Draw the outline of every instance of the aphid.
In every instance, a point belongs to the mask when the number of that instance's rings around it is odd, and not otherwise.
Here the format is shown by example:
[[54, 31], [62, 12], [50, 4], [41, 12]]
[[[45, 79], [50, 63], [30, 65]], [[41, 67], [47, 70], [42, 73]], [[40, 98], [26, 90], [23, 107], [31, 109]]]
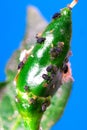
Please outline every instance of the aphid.
[[54, 89], [56, 87], [54, 83], [53, 88]]
[[42, 110], [43, 112], [46, 111], [47, 105], [45, 102], [43, 105], [42, 103]]
[[64, 64], [62, 68], [63, 72], [66, 73], [68, 72], [68, 65], [66, 64]]
[[53, 19], [59, 18], [61, 15], [61, 13], [58, 13], [58, 12], [54, 14], [52, 18]]
[[58, 42], [58, 46], [59, 48], [63, 48], [64, 46], [64, 42]]
[[47, 67], [46, 70], [46, 71], [51, 73], [51, 76], [53, 73], [53, 75], [58, 71], [58, 67], [54, 65], [51, 65]]
[[51, 74], [51, 78], [52, 80], [55, 76], [55, 74]]
[[69, 61], [68, 57], [66, 57], [64, 61], [66, 63], [70, 62]]
[[30, 87], [26, 86], [24, 87], [25, 91], [28, 91], [30, 89], [28, 88]]
[[48, 74], [44, 74], [43, 73], [42, 78], [48, 81], [49, 79], [50, 81], [50, 76], [46, 75]]
[[51, 65], [46, 68], [47, 72], [51, 72], [53, 68], [53, 65]]
[[34, 104], [35, 103], [35, 99], [31, 98], [30, 97], [29, 102], [30, 104]]
[[37, 37], [37, 43], [42, 43], [47, 39], [43, 37], [39, 37], [38, 39]]
[[43, 87], [48, 87], [48, 83], [44, 83]]
[[47, 101], [43, 103], [42, 106], [42, 110], [43, 112], [47, 110], [46, 109], [50, 104], [51, 103]]
[[24, 64], [23, 61], [21, 61], [18, 66], [18, 70], [22, 68]]
[[55, 64], [53, 67], [53, 73], [56, 73], [58, 70], [58, 68]]

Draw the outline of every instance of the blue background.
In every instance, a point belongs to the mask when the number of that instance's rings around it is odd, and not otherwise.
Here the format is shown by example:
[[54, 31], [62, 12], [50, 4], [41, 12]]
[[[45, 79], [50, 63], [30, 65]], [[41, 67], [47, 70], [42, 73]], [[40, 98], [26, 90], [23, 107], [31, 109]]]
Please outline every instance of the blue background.
[[[71, 96], [68, 103], [62, 118], [61, 119], [52, 129], [53, 130], [87, 130], [87, 87], [86, 83], [87, 63], [86, 65], [87, 57], [87, 39], [86, 41], [87, 35], [87, 18], [86, 20], [87, 15], [86, 11], [87, 5], [86, 0], [83, 1], [83, 2], [79, 0], [79, 2], [77, 6], [73, 9], [72, 19], [73, 23], [73, 28], [72, 45], [73, 57], [71, 57], [72, 68], [73, 70], [73, 75], [75, 80]], [[1, 81], [5, 80], [4, 68], [8, 60], [12, 54], [14, 50], [16, 50], [19, 46], [19, 44], [22, 39], [24, 35], [26, 22], [25, 17], [26, 19], [26, 7], [29, 5], [33, 5], [39, 8], [39, 9], [43, 15], [48, 21], [48, 23], [51, 19], [51, 16], [61, 8], [65, 7], [67, 4], [71, 2], [71, 0], [65, 0], [67, 1], [61, 0], [42, 0], [44, 1], [38, 0], [0, 0], [0, 81]]]

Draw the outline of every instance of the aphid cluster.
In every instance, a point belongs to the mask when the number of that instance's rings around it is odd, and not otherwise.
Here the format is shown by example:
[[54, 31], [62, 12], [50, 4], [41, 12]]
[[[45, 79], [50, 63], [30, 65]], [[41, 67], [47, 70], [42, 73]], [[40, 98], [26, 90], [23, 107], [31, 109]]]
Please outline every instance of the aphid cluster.
[[[58, 70], [58, 67], [54, 65], [49, 65], [46, 69], [46, 70], [48, 74], [43, 74], [42, 77], [46, 82], [44, 85], [44, 87], [48, 87], [48, 86], [55, 77]], [[51, 85], [54, 87], [52, 88], [55, 88], [55, 84]]]
[[[56, 92], [60, 87], [62, 83], [63, 75], [67, 75], [67, 73], [69, 69], [67, 63], [68, 63], [68, 59], [70, 54], [68, 54], [70, 48], [70, 44], [72, 29], [71, 13], [71, 9], [77, 2], [77, 0], [74, 0], [68, 7], [64, 8], [58, 13], [54, 14], [50, 23], [46, 28], [43, 33], [36, 35], [36, 42], [37, 44], [30, 50], [24, 52], [18, 66], [18, 73], [16, 77], [17, 97], [17, 104], [18, 108], [24, 119], [26, 119], [30, 118], [29, 121], [25, 121], [26, 123], [29, 127], [28, 128], [32, 130], [36, 130], [40, 128], [39, 127], [38, 120], [40, 120], [43, 114], [43, 113], [49, 105], [51, 98]], [[32, 125], [34, 121], [38, 125]], [[61, 30], [65, 31], [63, 32], [65, 33], [61, 33]], [[26, 117], [29, 116], [28, 118]]]
[[58, 42], [58, 46], [56, 47], [51, 48], [50, 53], [52, 58], [55, 58], [59, 56], [62, 52], [64, 44], [64, 42]]

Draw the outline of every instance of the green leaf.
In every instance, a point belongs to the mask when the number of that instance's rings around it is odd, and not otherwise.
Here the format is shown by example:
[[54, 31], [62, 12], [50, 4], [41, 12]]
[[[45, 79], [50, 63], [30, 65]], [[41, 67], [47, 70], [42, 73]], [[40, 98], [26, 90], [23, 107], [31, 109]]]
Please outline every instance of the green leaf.
[[[14, 88], [13, 83], [8, 83], [10, 84], [6, 85], [4, 91], [0, 91], [0, 129], [9, 130], [20, 130], [21, 127], [21, 130], [23, 130], [23, 122], [22, 124], [21, 122], [20, 128], [19, 125], [16, 124], [18, 124], [19, 116], [19, 112], [18, 114], [17, 110], [14, 99], [15, 99], [15, 92], [13, 88], [13, 86]], [[17, 129], [14, 129], [16, 126], [17, 125]], [[19, 120], [22, 122], [22, 120], [23, 119]], [[20, 125], [20, 122], [19, 123]]]

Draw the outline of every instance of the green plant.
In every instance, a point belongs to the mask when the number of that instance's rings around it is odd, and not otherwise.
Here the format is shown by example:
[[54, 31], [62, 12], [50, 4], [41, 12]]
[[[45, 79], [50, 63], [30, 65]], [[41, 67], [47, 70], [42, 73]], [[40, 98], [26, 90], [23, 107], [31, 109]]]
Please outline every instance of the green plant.
[[[8, 78], [6, 83], [1, 83], [0, 86], [2, 87], [6, 86], [7, 91], [1, 99], [0, 104], [1, 102], [0, 109], [0, 116], [1, 114], [0, 120], [1, 128], [3, 128], [6, 130], [10, 129], [15, 130], [23, 129], [22, 118], [24, 119], [25, 125], [25, 129], [28, 130], [39, 130], [40, 127], [45, 130], [48, 130], [61, 116], [63, 112], [69, 96], [71, 91], [72, 85], [73, 80], [70, 67], [70, 63], [68, 61], [70, 54], [70, 47], [71, 31], [72, 33], [71, 26], [72, 25], [71, 18], [71, 8], [75, 5], [77, 1], [76, 0], [73, 2], [65, 8], [61, 10], [61, 13], [56, 13], [53, 17], [52, 22], [48, 25], [43, 33], [36, 35], [37, 41], [38, 42], [34, 45], [35, 46], [30, 48], [31, 45], [27, 42], [26, 42], [29, 37], [28, 34], [30, 31], [28, 30], [20, 50], [16, 51], [16, 52], [12, 58], [15, 63], [13, 63], [15, 65], [13, 69], [12, 65], [12, 59], [9, 63], [6, 70]], [[19, 61], [18, 60], [19, 55], [21, 51], [21, 48], [30, 49], [28, 50], [23, 51], [20, 58], [20, 62], [18, 66], [18, 73], [16, 77], [15, 78], [16, 90], [17, 96], [16, 94], [16, 106], [14, 100], [13, 96], [15, 92], [15, 89], [12, 89], [14, 76], [16, 75], [17, 71], [15, 71], [16, 66]], [[9, 104], [8, 108], [4, 107], [3, 111], [4, 102], [6, 106], [9, 102]], [[17, 106], [21, 116], [17, 113], [16, 108], [17, 104]], [[32, 37], [30, 37], [32, 41], [31, 43], [34, 43]], [[7, 114], [8, 110], [10, 112]], [[52, 113], [50, 116], [50, 112]], [[46, 21], [45, 24], [43, 25], [46, 25]]]

